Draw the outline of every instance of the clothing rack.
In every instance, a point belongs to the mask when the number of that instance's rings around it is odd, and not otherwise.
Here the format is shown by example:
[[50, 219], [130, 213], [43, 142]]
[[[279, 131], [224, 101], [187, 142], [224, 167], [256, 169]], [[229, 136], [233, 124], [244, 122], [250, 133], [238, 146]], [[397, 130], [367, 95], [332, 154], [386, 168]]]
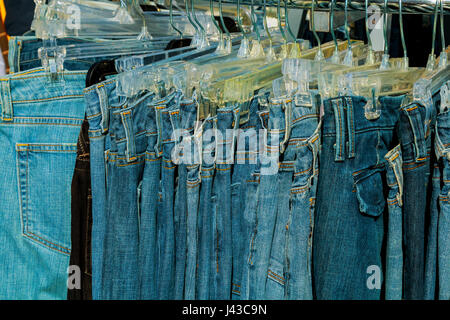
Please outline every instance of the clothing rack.
[[[440, 9], [440, 0], [402, 0], [402, 9], [404, 14], [433, 14], [435, 10], [436, 1], [438, 6], [438, 12]], [[301, 0], [288, 0], [287, 8], [307, 9], [311, 9], [311, 0], [307, 1]], [[365, 11], [365, 0], [348, 0], [348, 11]], [[387, 0], [387, 13], [399, 13], [399, 0]], [[316, 0], [315, 10], [329, 11], [331, 2], [330, 0], [324, 1]], [[377, 5], [383, 13], [384, 11], [384, 0], [369, 0], [368, 5]], [[442, 0], [444, 14], [450, 15], [450, 0]], [[345, 0], [336, 0], [336, 5], [335, 10], [345, 10]], [[274, 0], [266, 0], [266, 6], [272, 6], [270, 7], [278, 6], [278, 1]], [[264, 6], [264, 0], [254, 0], [253, 5]], [[252, 5], [251, 0], [241, 0], [240, 5]], [[237, 0], [222, 0], [223, 3], [229, 3], [236, 4]], [[284, 0], [281, 0], [281, 6], [285, 5]]]

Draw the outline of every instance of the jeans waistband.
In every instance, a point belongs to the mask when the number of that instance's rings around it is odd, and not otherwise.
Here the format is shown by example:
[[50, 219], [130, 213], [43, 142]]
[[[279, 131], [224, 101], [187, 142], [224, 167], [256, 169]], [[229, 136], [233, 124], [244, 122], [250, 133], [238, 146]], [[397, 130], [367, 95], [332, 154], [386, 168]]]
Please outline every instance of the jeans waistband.
[[324, 100], [323, 132], [323, 136], [335, 136], [336, 140], [335, 147], [335, 161], [344, 161], [346, 157], [350, 158], [354, 158], [357, 152], [356, 134], [364, 132], [378, 130], [393, 130], [397, 122], [399, 115], [399, 109], [403, 100], [404, 96], [390, 97], [380, 97], [378, 100], [381, 110], [381, 114], [379, 118], [372, 120], [366, 119], [365, 108], [367, 102], [366, 98], [357, 96], [343, 96]]
[[89, 122], [89, 136], [92, 138], [99, 137], [107, 133], [109, 129], [109, 122], [110, 110], [120, 109], [125, 103], [125, 99], [118, 96], [116, 92], [116, 79], [110, 79], [87, 88], [84, 91], [86, 106], [86, 117]]
[[[27, 106], [29, 112], [24, 112], [23, 117], [30, 117], [30, 111], [34, 103], [47, 102], [54, 100], [69, 99], [82, 99], [86, 73], [81, 71], [66, 71], [59, 73], [57, 79], [52, 78], [51, 74], [46, 72], [43, 68], [37, 68], [24, 72], [12, 74], [0, 79], [0, 86], [1, 92], [0, 101], [2, 114], [1, 115], [3, 122], [12, 122], [22, 115], [16, 108]], [[34, 116], [39, 116], [40, 113], [47, 112], [50, 110], [40, 110], [36, 108]], [[70, 115], [70, 111], [67, 111], [67, 115]], [[61, 114], [60, 109], [57, 114]]]

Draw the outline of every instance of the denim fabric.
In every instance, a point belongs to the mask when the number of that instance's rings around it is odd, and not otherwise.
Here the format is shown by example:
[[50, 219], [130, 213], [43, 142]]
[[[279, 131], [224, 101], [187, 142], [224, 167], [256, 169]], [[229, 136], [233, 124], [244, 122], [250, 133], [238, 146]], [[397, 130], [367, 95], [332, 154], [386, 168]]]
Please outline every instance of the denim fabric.
[[268, 107], [267, 96], [260, 99], [259, 104], [259, 110], [258, 114], [259, 120], [257, 123], [257, 128], [260, 128], [264, 134], [264, 138], [258, 137], [258, 144], [259, 148], [256, 157], [256, 165], [254, 169], [251, 173], [251, 177], [246, 181], [247, 193], [245, 199], [245, 207], [243, 215], [243, 250], [241, 266], [242, 270], [240, 289], [240, 300], [250, 300], [251, 281], [251, 274], [253, 270], [250, 266], [252, 255], [254, 251], [253, 241], [252, 240], [256, 232], [257, 224], [258, 205], [260, 190], [262, 159], [267, 158], [265, 154], [266, 150], [266, 146], [265, 146], [270, 112]]
[[214, 164], [216, 145], [214, 131], [217, 127], [217, 117], [209, 117], [202, 123], [202, 162], [200, 170], [201, 177], [201, 181], [199, 201], [198, 226], [198, 261], [196, 291], [196, 298], [200, 300], [207, 300], [214, 294], [211, 292], [212, 280], [212, 270], [211, 265], [215, 260], [213, 254], [214, 228], [215, 198], [212, 197], [213, 187], [215, 163]]
[[168, 96], [159, 101], [154, 104], [158, 115], [158, 127], [160, 131], [159, 137], [160, 141], [159, 145], [162, 152], [162, 171], [161, 175], [162, 195], [162, 201], [161, 210], [158, 214], [157, 220], [159, 231], [158, 245], [159, 249], [158, 270], [158, 299], [167, 300], [174, 298], [175, 272], [175, 237], [174, 214], [175, 173], [176, 167], [172, 160], [172, 151], [178, 139], [172, 132], [180, 129], [180, 116], [179, 107], [181, 96], [180, 92], [173, 92]]
[[425, 270], [425, 280], [424, 289], [425, 291], [424, 300], [434, 300], [436, 296], [437, 271], [438, 249], [438, 230], [439, 208], [439, 197], [441, 186], [441, 172], [438, 164], [436, 163], [433, 168], [431, 201], [430, 206], [430, 219], [428, 231]]
[[231, 291], [233, 300], [239, 300], [241, 297], [241, 290], [242, 270], [245, 245], [248, 241], [246, 239], [250, 232], [246, 232], [245, 215], [245, 210], [246, 204], [250, 202], [252, 197], [256, 197], [256, 191], [254, 188], [255, 180], [253, 180], [253, 175], [257, 167], [259, 146], [260, 145], [259, 136], [261, 125], [258, 115], [258, 99], [254, 98], [249, 103], [249, 112], [247, 118], [243, 117], [240, 118], [240, 130], [236, 138], [236, 148], [235, 163], [233, 167], [232, 183], [231, 185], [232, 245], [233, 268], [232, 273], [232, 287]]
[[[174, 291], [174, 300], [182, 300], [184, 296], [184, 289], [187, 253], [187, 190], [186, 186], [187, 182], [187, 171], [186, 164], [182, 163], [177, 163], [177, 177], [175, 182], [176, 188], [175, 192], [174, 215], [175, 252], [175, 258]], [[181, 121], [181, 114], [180, 119]]]
[[55, 80], [41, 68], [8, 76], [0, 80], [1, 105], [2, 115], [0, 127], [0, 145], [3, 151], [1, 157], [3, 171], [1, 185], [1, 208], [0, 241], [1, 245], [0, 256], [1, 263], [0, 268], [0, 299], [67, 299], [67, 278], [71, 248], [71, 183], [76, 161], [77, 141], [85, 111], [83, 95], [85, 72], [63, 72]]
[[152, 103], [146, 104], [147, 112], [146, 125], [147, 147], [145, 157], [145, 164], [140, 191], [139, 252], [139, 263], [140, 299], [147, 300], [154, 300], [158, 298], [157, 283], [157, 220], [158, 206], [160, 198], [159, 188], [160, 184], [161, 164], [161, 159], [162, 153], [158, 147], [160, 132], [157, 125], [159, 113]]
[[213, 292], [211, 298], [221, 300], [231, 299], [232, 257], [232, 227], [231, 204], [231, 171], [234, 160], [234, 156], [236, 139], [236, 130], [239, 125], [239, 119], [240, 109], [238, 104], [217, 109], [216, 154], [216, 172], [214, 180], [214, 184], [217, 200], [215, 225], [213, 225], [214, 229], [214, 249], [213, 254], [215, 258], [212, 270], [212, 284]]
[[388, 208], [388, 224], [387, 237], [386, 260], [385, 293], [386, 300], [401, 300], [403, 287], [402, 283], [403, 271], [402, 231], [403, 179], [401, 146], [398, 145], [387, 153], [385, 157], [388, 166], [386, 175], [387, 183], [389, 187], [389, 192], [387, 200]]
[[317, 299], [379, 299], [381, 293], [382, 271], [383, 214], [385, 203], [382, 172], [385, 170], [384, 157], [388, 151], [393, 148], [394, 129], [399, 117], [399, 108], [404, 96], [377, 98], [381, 112], [379, 119], [367, 120], [363, 111], [367, 101], [364, 97], [344, 96], [325, 100], [324, 105], [322, 140], [322, 146], [319, 157], [320, 165], [313, 239], [313, 270], [315, 295]]
[[196, 103], [194, 99], [188, 99], [184, 98], [180, 104], [181, 122], [182, 135], [181, 150], [182, 155], [180, 163], [184, 165], [186, 169], [186, 179], [183, 187], [186, 193], [187, 216], [186, 221], [186, 258], [184, 282], [184, 299], [192, 300], [195, 299], [196, 287], [197, 256], [198, 250], [198, 215], [199, 199], [200, 181], [199, 170], [200, 160], [199, 149], [197, 144], [195, 128], [196, 123], [197, 107]]
[[92, 216], [93, 216], [91, 241], [92, 259], [92, 292], [94, 300], [105, 299], [103, 282], [105, 250], [105, 243], [107, 238], [112, 236], [111, 232], [107, 225], [107, 195], [105, 152], [110, 149], [109, 122], [111, 110], [120, 108], [123, 103], [116, 93], [116, 84], [115, 80], [110, 80], [85, 89], [86, 113], [86, 117], [89, 122], [90, 156], [91, 185], [92, 193]]
[[450, 207], [448, 202], [450, 193], [450, 150], [448, 146], [450, 139], [450, 111], [446, 110], [437, 115], [436, 126], [435, 149], [437, 156], [440, 160], [442, 171], [442, 179], [443, 185], [439, 197], [439, 204], [440, 208], [438, 224], [438, 274], [439, 296], [440, 300], [450, 300]]
[[404, 266], [404, 293], [403, 298], [407, 300], [424, 298], [425, 252], [425, 220], [427, 208], [429, 207], [429, 189], [428, 187], [430, 168], [431, 134], [431, 127], [429, 123], [433, 114], [431, 104], [412, 103], [401, 108], [399, 127], [399, 136], [402, 148], [404, 189], [403, 222]]
[[106, 295], [106, 299], [134, 300], [140, 297], [138, 258], [139, 254], [139, 190], [144, 170], [147, 145], [146, 125], [148, 106], [154, 97], [153, 93], [145, 93], [140, 96], [127, 99], [122, 108], [115, 110], [111, 113], [109, 134], [111, 138], [111, 147], [107, 155], [107, 172], [108, 180], [107, 197], [108, 207], [107, 211], [108, 219], [107, 226], [112, 235], [106, 243], [104, 259], [105, 265], [103, 280], [103, 285]]
[[278, 183], [278, 169], [279, 163], [280, 145], [285, 136], [286, 122], [283, 102], [271, 102], [269, 108], [269, 115], [267, 127], [267, 137], [265, 143], [265, 149], [261, 156], [261, 168], [257, 208], [254, 226], [251, 236], [244, 266], [242, 283], [245, 287], [242, 298], [254, 300], [257, 299], [264, 299], [265, 293], [265, 288], [269, 264], [272, 242], [276, 220], [278, 192], [280, 187]]
[[286, 271], [285, 276], [286, 298], [292, 300], [312, 300], [313, 296], [312, 287], [312, 240], [314, 225], [314, 217], [317, 183], [319, 169], [318, 156], [320, 140], [319, 108], [321, 104], [320, 96], [312, 91], [308, 96], [296, 96], [292, 103], [292, 110], [290, 136], [285, 157], [291, 152], [294, 154], [293, 169], [293, 178], [290, 188], [290, 202], [289, 219], [286, 225], [286, 248], [284, 249], [286, 257], [285, 267]]

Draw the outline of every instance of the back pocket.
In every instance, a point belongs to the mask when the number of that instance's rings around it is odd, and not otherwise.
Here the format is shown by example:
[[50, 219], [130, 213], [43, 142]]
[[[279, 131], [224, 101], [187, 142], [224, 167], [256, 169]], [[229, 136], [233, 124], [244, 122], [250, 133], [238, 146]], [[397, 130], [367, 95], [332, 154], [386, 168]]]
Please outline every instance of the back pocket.
[[34, 242], [45, 246], [57, 252], [70, 255], [71, 241], [71, 185], [76, 158], [77, 144], [52, 144], [30, 143], [28, 144], [16, 144], [18, 181], [19, 187], [19, 196], [23, 236]]

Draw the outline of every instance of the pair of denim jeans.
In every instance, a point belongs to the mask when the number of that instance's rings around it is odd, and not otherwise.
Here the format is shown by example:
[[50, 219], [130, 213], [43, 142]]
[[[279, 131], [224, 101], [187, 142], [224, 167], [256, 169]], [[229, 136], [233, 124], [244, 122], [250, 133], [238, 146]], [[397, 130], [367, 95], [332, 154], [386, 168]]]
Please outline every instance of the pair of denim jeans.
[[272, 99], [267, 110], [260, 113], [262, 123], [267, 135], [261, 162], [259, 182], [252, 197], [257, 197], [256, 207], [252, 206], [252, 201], [245, 209], [245, 232], [249, 232], [248, 237], [244, 234], [245, 246], [241, 287], [241, 299], [312, 299], [311, 257], [312, 249], [311, 247], [315, 191], [318, 168], [317, 156], [319, 143], [318, 124], [320, 99], [318, 95], [312, 94], [302, 101], [301, 97], [291, 98]]
[[421, 102], [414, 102], [401, 107], [399, 126], [399, 138], [401, 143], [403, 164], [404, 195], [403, 214], [404, 272], [404, 291], [403, 298], [407, 300], [416, 300], [424, 299], [425, 289], [425, 262], [426, 216], [430, 206], [430, 162], [433, 126], [435, 115], [432, 100]]
[[[449, 274], [450, 268], [450, 218], [449, 216], [450, 212], [449, 201], [450, 186], [449, 179], [450, 169], [449, 165], [450, 157], [450, 151], [448, 147], [450, 134], [449, 128], [450, 120], [450, 111], [446, 108], [440, 108], [436, 119], [435, 140], [435, 149], [439, 167], [441, 172], [439, 181], [441, 186], [440, 192], [438, 197], [439, 209], [437, 225], [437, 273], [436, 277], [438, 290], [438, 298], [441, 300], [450, 300], [450, 278]], [[450, 82], [446, 82], [445, 86], [450, 87]]]
[[280, 188], [278, 198], [275, 228], [271, 248], [264, 298], [269, 299], [312, 300], [312, 241], [315, 201], [318, 173], [318, 154], [320, 142], [319, 129], [319, 118], [320, 96], [312, 92], [308, 94], [296, 95], [292, 98], [280, 102], [284, 104], [285, 115], [287, 119], [286, 136], [281, 147], [285, 149], [282, 155], [278, 176]]
[[369, 120], [365, 115], [366, 98], [354, 96], [343, 96], [324, 100], [324, 107], [322, 137], [322, 147], [320, 153], [320, 166], [314, 227], [313, 258], [314, 294], [317, 299], [380, 299], [383, 280], [382, 250], [384, 233], [385, 187], [386, 155], [395, 145], [395, 129], [399, 116], [399, 110], [404, 96], [392, 97], [381, 97], [376, 100], [381, 113], [378, 118]]
[[41, 67], [24, 72], [13, 74], [0, 80], [2, 115], [0, 141], [3, 149], [2, 160], [4, 171], [2, 187], [2, 223], [0, 227], [0, 237], [2, 245], [0, 278], [2, 282], [0, 290], [0, 299], [67, 299], [67, 276], [71, 247], [71, 184], [77, 153], [77, 140], [84, 117], [85, 108], [83, 93], [86, 73], [63, 71], [55, 79]]

